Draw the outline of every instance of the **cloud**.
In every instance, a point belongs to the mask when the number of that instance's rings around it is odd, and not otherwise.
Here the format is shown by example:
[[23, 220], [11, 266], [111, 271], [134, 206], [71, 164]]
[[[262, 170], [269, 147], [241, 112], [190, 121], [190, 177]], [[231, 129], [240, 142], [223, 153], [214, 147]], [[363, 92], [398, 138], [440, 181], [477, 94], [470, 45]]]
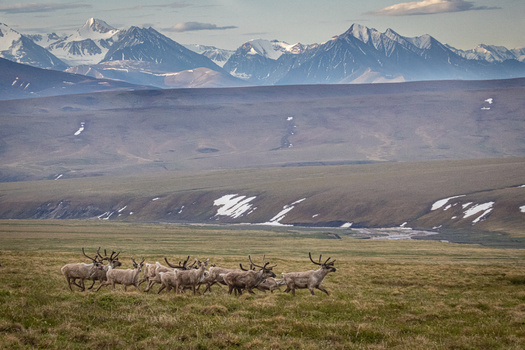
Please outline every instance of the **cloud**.
[[0, 5], [0, 12], [11, 14], [25, 13], [44, 12], [51, 12], [61, 10], [81, 8], [90, 8], [93, 6], [86, 4], [48, 3], [36, 4], [38, 3], [30, 3], [26, 4], [18, 3], [17, 4], [7, 5]]
[[198, 31], [201, 30], [222, 30], [239, 28], [235, 26], [224, 26], [220, 27], [214, 24], [209, 23], [191, 22], [185, 22], [183, 23], [179, 23], [169, 28], [164, 29], [167, 31], [176, 32]]
[[171, 2], [173, 3], [163, 4], [141, 5], [132, 6], [128, 7], [119, 7], [111, 9], [110, 11], [122, 11], [137, 10], [141, 11], [145, 9], [146, 8], [161, 8], [159, 9], [171, 8], [178, 9], [193, 6], [184, 2]]
[[485, 10], [502, 9], [499, 7], [475, 6], [472, 1], [460, 0], [423, 0], [421, 1], [405, 2], [390, 6], [376, 11], [368, 12], [368, 14], [382, 16], [396, 16], [419, 15], [425, 15], [452, 12], [457, 12], [479, 10]]

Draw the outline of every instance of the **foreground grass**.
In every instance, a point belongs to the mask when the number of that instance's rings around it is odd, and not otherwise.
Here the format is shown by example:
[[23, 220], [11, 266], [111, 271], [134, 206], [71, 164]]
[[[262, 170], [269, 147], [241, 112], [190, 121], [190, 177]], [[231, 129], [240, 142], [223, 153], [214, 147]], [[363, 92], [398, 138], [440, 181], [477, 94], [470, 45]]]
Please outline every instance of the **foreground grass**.
[[[315, 232], [283, 229], [258, 229], [246, 230], [227, 228], [160, 225], [138, 225], [77, 221], [2, 221], [0, 225], [0, 323], [0, 348], [77, 348], [104, 349], [117, 348], [214, 349], [218, 348], [315, 349], [321, 348], [350, 349], [525, 349], [525, 252], [432, 242], [408, 241], [400, 242], [350, 239], [330, 240]], [[197, 296], [168, 294], [144, 293], [129, 288], [126, 293], [119, 286], [115, 292], [108, 288], [97, 292], [70, 292], [59, 269], [67, 262], [85, 261], [80, 252], [81, 246], [93, 253], [98, 246], [121, 251], [121, 258], [125, 268], [130, 268], [130, 257], [145, 256], [148, 262], [162, 261], [164, 255], [175, 260], [189, 254], [226, 267], [234, 267], [247, 261], [247, 254], [260, 258], [264, 254], [276, 267], [277, 273], [312, 269], [306, 253], [329, 255], [336, 259], [337, 272], [328, 276], [323, 284], [332, 294], [317, 293], [313, 296], [303, 289], [295, 296], [278, 292], [237, 297], [228, 295], [225, 289], [214, 287], [212, 293]]]

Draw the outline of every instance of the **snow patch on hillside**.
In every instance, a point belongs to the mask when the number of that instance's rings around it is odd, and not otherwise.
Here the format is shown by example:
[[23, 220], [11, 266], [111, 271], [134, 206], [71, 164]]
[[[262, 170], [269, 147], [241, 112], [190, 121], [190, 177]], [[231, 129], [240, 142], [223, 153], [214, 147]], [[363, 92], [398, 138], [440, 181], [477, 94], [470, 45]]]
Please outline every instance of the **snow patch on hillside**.
[[[487, 215], [491, 213], [493, 209], [495, 202], [492, 201], [480, 204], [473, 204], [473, 202], [459, 203], [459, 202], [447, 204], [450, 200], [457, 198], [463, 197], [466, 195], [459, 195], [439, 200], [435, 202], [432, 206], [431, 210], [433, 211], [441, 208], [443, 211], [447, 211], [449, 209], [458, 205], [461, 205], [462, 217], [464, 219], [470, 218], [475, 216], [472, 222], [473, 225], [477, 223], [486, 219]], [[453, 215], [450, 220], [454, 220], [458, 218], [458, 215]], [[458, 214], [456, 210], [455, 214]]]
[[283, 206], [283, 209], [277, 214], [273, 217], [267, 222], [262, 224], [265, 225], [273, 225], [277, 226], [284, 225], [279, 222], [290, 212], [290, 211], [294, 209], [295, 205], [296, 205], [304, 201], [307, 198], [303, 198], [301, 199], [296, 201], [288, 205]]
[[465, 196], [466, 195], [457, 195], [459, 196], [455, 196], [442, 199], [437, 201], [432, 205], [431, 210], [432, 211], [434, 211], [444, 206], [449, 200]]
[[467, 218], [478, 214], [481, 212], [483, 213], [480, 215], [475, 219], [474, 219], [472, 223], [475, 224], [481, 221], [492, 211], [494, 203], [496, 203], [491, 201], [486, 203], [480, 204], [475, 205], [466, 211], [464, 213], [464, 218]]
[[74, 133], [74, 136], [78, 136], [79, 135], [84, 131], [85, 127], [85, 122], [81, 122], [79, 129]]
[[214, 201], [214, 206], [218, 206], [220, 207], [214, 217], [225, 216], [233, 218], [238, 218], [244, 215], [248, 215], [257, 208], [253, 208], [253, 204], [251, 203], [257, 196], [248, 197], [236, 194], [229, 194], [223, 196], [219, 198]]

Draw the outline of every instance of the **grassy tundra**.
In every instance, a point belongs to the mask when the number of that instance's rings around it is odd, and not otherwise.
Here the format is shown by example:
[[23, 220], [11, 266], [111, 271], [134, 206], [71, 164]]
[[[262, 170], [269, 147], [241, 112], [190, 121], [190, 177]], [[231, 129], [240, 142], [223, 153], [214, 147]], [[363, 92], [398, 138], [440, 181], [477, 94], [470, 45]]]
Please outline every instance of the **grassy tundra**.
[[[92, 221], [0, 221], [0, 348], [108, 349], [112, 348], [209, 349], [223, 348], [300, 349], [525, 349], [525, 251], [425, 241], [392, 241], [355, 239], [341, 233], [342, 240], [328, 239], [321, 232], [291, 228], [245, 228], [134, 224]], [[131, 268], [131, 258], [146, 257], [146, 262], [163, 261], [164, 255], [175, 262], [188, 255], [201, 259], [210, 258], [209, 263], [234, 268], [248, 263], [248, 254], [260, 260], [263, 254], [275, 265], [275, 274], [315, 269], [307, 254], [336, 259], [337, 272], [327, 275], [323, 285], [331, 294], [317, 293], [314, 297], [305, 289], [296, 290], [296, 297], [283, 292], [247, 294], [238, 297], [227, 294], [227, 289], [214, 286], [211, 293], [201, 295], [166, 293], [144, 293], [118, 286], [116, 292], [107, 287], [99, 291], [71, 292], [59, 269], [66, 263], [87, 261], [80, 251], [84, 246], [89, 256], [99, 247], [122, 252], [119, 257], [123, 268]]]

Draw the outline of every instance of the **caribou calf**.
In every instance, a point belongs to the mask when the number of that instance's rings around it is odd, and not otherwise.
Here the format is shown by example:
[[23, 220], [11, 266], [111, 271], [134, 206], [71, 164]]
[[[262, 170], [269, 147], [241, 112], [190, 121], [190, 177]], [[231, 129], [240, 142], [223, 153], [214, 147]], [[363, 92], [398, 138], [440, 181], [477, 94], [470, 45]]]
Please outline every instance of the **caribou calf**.
[[312, 260], [311, 253], [309, 253], [310, 260], [315, 264], [320, 266], [320, 268], [316, 270], [311, 270], [303, 272], [298, 272], [284, 273], [283, 278], [284, 282], [287, 286], [285, 292], [292, 292], [292, 295], [295, 296], [295, 289], [309, 289], [310, 293], [314, 296], [314, 287], [324, 292], [329, 295], [328, 291], [321, 286], [321, 284], [328, 273], [337, 271], [334, 266], [335, 260], [329, 262], [330, 258], [329, 258], [323, 263], [321, 263], [321, 254], [319, 258], [319, 263]]
[[284, 279], [276, 279], [272, 277], [269, 277], [261, 282], [257, 287], [257, 289], [262, 291], [265, 292], [268, 290], [272, 293], [276, 289], [280, 291], [280, 286], [281, 286], [285, 284]]

